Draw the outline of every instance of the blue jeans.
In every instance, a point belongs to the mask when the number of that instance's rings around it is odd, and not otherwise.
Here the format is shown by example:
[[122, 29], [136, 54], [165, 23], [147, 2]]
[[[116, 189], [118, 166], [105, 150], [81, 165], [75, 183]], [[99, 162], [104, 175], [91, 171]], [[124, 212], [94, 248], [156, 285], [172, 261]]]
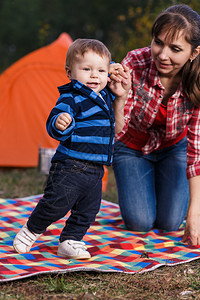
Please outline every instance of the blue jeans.
[[177, 230], [183, 221], [187, 211], [189, 196], [189, 192], [188, 181], [186, 177], [186, 150], [187, 144], [186, 137], [176, 144], [164, 149], [155, 151], [147, 155], [143, 155], [141, 151], [134, 150], [128, 147], [119, 141], [115, 142], [113, 165], [118, 191], [118, 199], [122, 217], [127, 228], [134, 231], [148, 231], [154, 227], [165, 230], [172, 231]]
[[43, 233], [50, 224], [62, 218], [71, 210], [71, 213], [60, 236], [60, 243], [68, 239], [77, 240], [81, 240], [92, 223], [95, 219], [100, 207], [102, 191], [102, 179], [104, 172], [103, 166], [98, 164], [70, 159], [66, 159], [65, 161], [53, 163], [50, 170], [43, 198], [38, 203], [28, 220], [27, 225], [29, 230], [35, 233]]

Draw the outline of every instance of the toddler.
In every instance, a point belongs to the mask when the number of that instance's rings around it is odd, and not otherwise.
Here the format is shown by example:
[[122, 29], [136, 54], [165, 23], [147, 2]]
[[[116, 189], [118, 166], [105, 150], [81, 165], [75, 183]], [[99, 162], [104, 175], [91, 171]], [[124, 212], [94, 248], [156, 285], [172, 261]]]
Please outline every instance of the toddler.
[[[111, 59], [110, 53], [106, 47], [102, 42], [91, 39], [77, 39], [72, 43], [67, 52], [66, 65], [66, 73], [71, 82], [59, 87], [60, 96], [55, 106], [50, 113], [47, 122], [47, 130], [50, 136], [60, 142], [55, 154], [52, 159], [52, 162], [43, 196], [28, 219], [26, 223], [18, 233], [15, 238], [13, 244], [14, 249], [19, 253], [25, 253], [29, 252], [34, 242], [45, 232], [47, 227], [54, 222], [62, 218], [70, 211], [70, 215], [66, 222], [59, 239], [58, 251], [58, 255], [63, 257], [77, 259], [87, 259], [91, 257], [82, 239], [86, 233], [91, 224], [95, 219], [100, 207], [102, 190], [103, 165], [110, 165], [112, 161], [112, 156], [115, 131], [115, 119], [112, 107], [114, 96], [109, 88], [107, 88], [109, 67]], [[111, 84], [112, 91], [117, 94], [115, 101], [122, 102], [118, 106], [123, 106], [130, 86], [121, 83]], [[117, 104], [114, 109], [117, 111]]]

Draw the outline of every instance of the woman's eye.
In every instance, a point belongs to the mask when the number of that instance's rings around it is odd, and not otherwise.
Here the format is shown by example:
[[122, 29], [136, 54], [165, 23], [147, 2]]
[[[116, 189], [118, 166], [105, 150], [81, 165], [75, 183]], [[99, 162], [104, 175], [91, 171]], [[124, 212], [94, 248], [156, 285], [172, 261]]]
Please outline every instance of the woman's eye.
[[183, 51], [179, 48], [173, 47], [172, 47], [172, 51], [177, 52]]
[[154, 39], [155, 43], [159, 45], [162, 44], [160, 40], [158, 39]]

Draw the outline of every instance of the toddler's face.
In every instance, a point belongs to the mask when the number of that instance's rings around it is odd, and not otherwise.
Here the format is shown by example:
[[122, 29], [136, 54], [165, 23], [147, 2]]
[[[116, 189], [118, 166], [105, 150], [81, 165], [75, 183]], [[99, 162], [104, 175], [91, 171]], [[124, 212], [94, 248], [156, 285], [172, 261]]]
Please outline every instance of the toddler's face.
[[97, 93], [99, 93], [107, 84], [108, 78], [109, 62], [108, 58], [104, 56], [102, 57], [96, 53], [90, 50], [83, 55], [84, 56], [81, 55], [77, 56], [77, 57], [73, 64], [71, 68], [66, 68], [68, 78], [71, 80], [71, 79], [75, 79], [79, 81]]

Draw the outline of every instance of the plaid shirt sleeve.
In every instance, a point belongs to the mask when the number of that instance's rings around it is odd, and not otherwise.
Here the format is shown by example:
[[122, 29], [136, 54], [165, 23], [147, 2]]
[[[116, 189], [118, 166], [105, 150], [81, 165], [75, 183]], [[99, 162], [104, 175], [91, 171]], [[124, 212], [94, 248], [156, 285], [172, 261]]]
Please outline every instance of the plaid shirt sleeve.
[[187, 159], [187, 177], [190, 178], [194, 176], [200, 175], [200, 108], [195, 108], [193, 112], [193, 114], [188, 125], [188, 140]]

